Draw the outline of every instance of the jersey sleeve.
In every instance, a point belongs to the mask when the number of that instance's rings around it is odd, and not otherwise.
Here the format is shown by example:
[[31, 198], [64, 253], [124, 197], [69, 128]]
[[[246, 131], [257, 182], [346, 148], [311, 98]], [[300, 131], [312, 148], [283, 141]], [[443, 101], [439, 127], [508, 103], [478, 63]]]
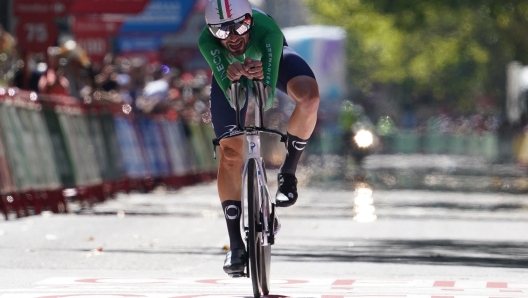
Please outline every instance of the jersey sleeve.
[[203, 56], [208, 63], [213, 73], [214, 77], [218, 84], [226, 95], [226, 98], [229, 98], [226, 91], [230, 84], [230, 80], [227, 76], [227, 68], [229, 64], [226, 51], [224, 50], [222, 45], [217, 42], [212, 36], [211, 38], [205, 28], [199, 39], [199, 48]]
[[266, 101], [265, 110], [271, 108], [274, 99], [278, 77], [280, 59], [281, 59], [283, 48], [283, 40], [284, 38], [281, 32], [272, 34], [266, 36], [263, 41], [261, 47], [261, 52], [263, 53], [261, 61], [262, 61], [264, 74], [264, 84], [270, 87], [271, 91]]

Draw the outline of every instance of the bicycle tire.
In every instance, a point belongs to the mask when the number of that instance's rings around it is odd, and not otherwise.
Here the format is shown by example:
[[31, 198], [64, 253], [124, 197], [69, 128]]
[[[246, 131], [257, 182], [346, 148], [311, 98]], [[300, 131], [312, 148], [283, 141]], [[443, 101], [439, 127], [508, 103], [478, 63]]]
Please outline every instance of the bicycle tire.
[[[270, 280], [271, 258], [271, 243], [266, 246], [262, 246], [261, 253], [261, 269], [260, 273], [261, 281], [261, 287], [264, 295], [268, 295], [270, 291]], [[269, 221], [274, 221], [271, 215], [271, 204], [270, 195], [267, 191], [263, 190], [262, 195], [263, 200], [267, 200], [269, 207], [267, 217]], [[265, 181], [267, 182], [267, 177], [265, 165], [264, 160], [262, 162], [263, 169], [262, 169]], [[274, 226], [270, 222], [268, 224], [270, 228]], [[264, 235], [261, 233], [262, 237]], [[260, 221], [263, 222], [263, 220]]]
[[260, 268], [260, 282], [263, 294], [268, 296], [270, 289], [270, 279], [271, 257], [271, 245], [266, 245], [268, 246], [261, 246], [260, 257], [261, 255]]
[[258, 194], [259, 190], [258, 185], [255, 159], [250, 159], [248, 163], [247, 180], [248, 216], [248, 245], [250, 274], [253, 288], [253, 293], [255, 298], [260, 298], [262, 293], [261, 280], [261, 264], [262, 260], [261, 255], [261, 243], [259, 230], [260, 218]]

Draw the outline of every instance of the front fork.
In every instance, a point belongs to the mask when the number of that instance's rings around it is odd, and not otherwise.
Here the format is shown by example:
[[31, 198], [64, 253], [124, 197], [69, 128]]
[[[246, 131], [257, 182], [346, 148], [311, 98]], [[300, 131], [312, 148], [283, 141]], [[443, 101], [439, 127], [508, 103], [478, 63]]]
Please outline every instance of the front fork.
[[[262, 237], [262, 245], [265, 246], [274, 244], [274, 240], [275, 208], [275, 203], [269, 191], [267, 184], [267, 178], [264, 169], [264, 163], [262, 158], [260, 155], [260, 141], [259, 132], [254, 131], [249, 133], [246, 133], [248, 148], [247, 160], [246, 161], [242, 177], [242, 181], [246, 181], [247, 175], [247, 170], [249, 159], [253, 159], [256, 161], [257, 169], [256, 168], [258, 185], [258, 203], [261, 208], [261, 227], [260, 231], [266, 237]], [[242, 192], [242, 210], [245, 210], [244, 203], [244, 197], [247, 197], [246, 187], [243, 187]], [[245, 216], [241, 222], [241, 226], [244, 231], [246, 231]], [[264, 214], [270, 214], [270, 216], [264, 216]]]

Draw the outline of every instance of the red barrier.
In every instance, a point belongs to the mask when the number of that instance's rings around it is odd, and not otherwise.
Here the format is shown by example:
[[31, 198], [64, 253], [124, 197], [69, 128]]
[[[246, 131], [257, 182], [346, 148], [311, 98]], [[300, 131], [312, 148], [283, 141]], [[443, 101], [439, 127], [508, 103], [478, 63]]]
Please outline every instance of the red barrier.
[[[17, 217], [26, 216], [32, 214], [40, 214], [42, 210], [50, 210], [58, 212], [66, 212], [67, 208], [64, 199], [54, 194], [63, 192], [59, 182], [47, 176], [49, 173], [48, 166], [53, 164], [46, 154], [50, 155], [51, 147], [41, 147], [49, 144], [46, 133], [39, 133], [46, 129], [40, 112], [41, 106], [35, 93], [13, 89], [0, 89], [0, 101], [4, 124], [10, 123], [2, 127], [2, 138], [0, 138], [0, 174], [2, 189], [2, 211], [7, 220], [9, 210], [15, 213]], [[16, 181], [12, 175], [12, 169], [17, 169]], [[6, 147], [6, 136], [10, 138], [10, 145]], [[19, 167], [26, 168], [25, 172], [20, 171]], [[17, 137], [18, 142], [14, 142], [13, 136]], [[28, 174], [33, 178], [24, 177]], [[30, 165], [24, 166], [28, 161]], [[35, 164], [35, 157], [38, 164]]]
[[[19, 217], [40, 213], [45, 210], [59, 213], [68, 212], [67, 200], [77, 202], [82, 206], [89, 206], [113, 197], [118, 193], [129, 193], [133, 191], [148, 192], [161, 184], [170, 188], [176, 188], [214, 179], [216, 175], [213, 163], [204, 157], [209, 145], [207, 133], [195, 123], [193, 141], [189, 140], [182, 123], [167, 120], [164, 116], [142, 116], [141, 121], [130, 113], [130, 106], [99, 101], [87, 105], [71, 97], [38, 95], [34, 92], [0, 88], [0, 211], [7, 220], [10, 213]], [[192, 154], [199, 149], [200, 155]]]

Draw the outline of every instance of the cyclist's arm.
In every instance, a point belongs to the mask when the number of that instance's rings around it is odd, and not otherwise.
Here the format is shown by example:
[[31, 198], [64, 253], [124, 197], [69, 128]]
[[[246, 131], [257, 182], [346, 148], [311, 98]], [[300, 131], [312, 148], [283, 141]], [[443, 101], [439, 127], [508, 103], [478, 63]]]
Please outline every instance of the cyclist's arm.
[[211, 40], [212, 37], [207, 36], [208, 32], [204, 32], [201, 36], [199, 40], [199, 48], [202, 54], [208, 63], [218, 84], [225, 93], [231, 82], [227, 75], [227, 68], [230, 64], [228, 60], [222, 45], [214, 40]]
[[270, 34], [265, 37], [261, 44], [262, 58], [261, 58], [264, 75], [264, 79], [263, 80], [264, 84], [270, 87], [271, 91], [266, 101], [265, 110], [271, 108], [275, 94], [276, 85], [278, 79], [279, 65], [282, 54], [283, 48], [283, 42], [284, 38], [282, 34]]

